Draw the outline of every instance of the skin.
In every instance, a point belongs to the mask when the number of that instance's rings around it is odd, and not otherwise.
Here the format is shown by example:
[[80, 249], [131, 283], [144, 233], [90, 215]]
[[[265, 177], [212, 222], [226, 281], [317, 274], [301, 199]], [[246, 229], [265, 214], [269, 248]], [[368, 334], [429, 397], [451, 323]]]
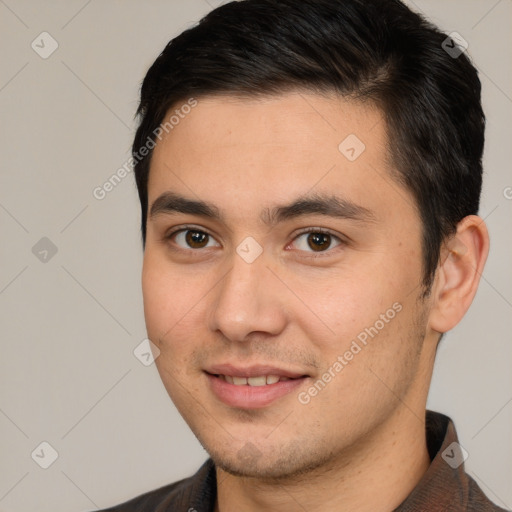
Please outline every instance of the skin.
[[[161, 194], [171, 191], [191, 199], [212, 202], [224, 216], [221, 221], [193, 214], [162, 212], [148, 217], [143, 273], [143, 295], [148, 336], [161, 351], [156, 363], [163, 382], [175, 405], [216, 464], [218, 487], [217, 512], [324, 510], [392, 511], [407, 497], [430, 465], [425, 440], [425, 408], [439, 334], [452, 328], [461, 319], [473, 299], [488, 250], [488, 237], [484, 222], [473, 215], [462, 220], [455, 236], [443, 245], [441, 259], [430, 296], [422, 298], [421, 224], [412, 195], [392, 178], [388, 165], [386, 128], [378, 108], [336, 97], [302, 93], [290, 93], [252, 100], [227, 97], [198, 98], [198, 105], [157, 145], [152, 158], [148, 190], [149, 208]], [[300, 388], [259, 409], [231, 408], [212, 393], [204, 370], [208, 365], [228, 362], [236, 365], [271, 364], [310, 375]], [[269, 227], [260, 216], [267, 209], [288, 204], [307, 193], [335, 194], [371, 212], [367, 219], [336, 218], [320, 214], [307, 214]], [[298, 394], [308, 390], [348, 349], [360, 333], [373, 325], [396, 303], [402, 308], [306, 405], [298, 400]], [[349, 134], [355, 134], [367, 147], [355, 161], [349, 161], [337, 147]], [[264, 251], [253, 263], [247, 263], [235, 250], [247, 236], [253, 237]], [[185, 234], [166, 236], [183, 226], [208, 234], [206, 246], [188, 245]], [[305, 228], [323, 228], [333, 233], [325, 248], [307, 244], [312, 235], [298, 232]]]

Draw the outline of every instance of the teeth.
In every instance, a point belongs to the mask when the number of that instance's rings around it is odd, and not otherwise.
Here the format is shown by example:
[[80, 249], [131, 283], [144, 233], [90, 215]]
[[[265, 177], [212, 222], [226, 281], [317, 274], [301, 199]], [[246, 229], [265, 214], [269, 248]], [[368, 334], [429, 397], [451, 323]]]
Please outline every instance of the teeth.
[[246, 378], [226, 375], [221, 375], [220, 377], [227, 382], [231, 384], [237, 385], [262, 386], [267, 385], [274, 384], [280, 381], [284, 381], [291, 380], [287, 377], [280, 377], [276, 375], [259, 376]]
[[260, 376], [258, 377], [251, 377], [247, 379], [248, 384], [251, 386], [262, 386], [266, 385], [266, 377], [264, 376]]

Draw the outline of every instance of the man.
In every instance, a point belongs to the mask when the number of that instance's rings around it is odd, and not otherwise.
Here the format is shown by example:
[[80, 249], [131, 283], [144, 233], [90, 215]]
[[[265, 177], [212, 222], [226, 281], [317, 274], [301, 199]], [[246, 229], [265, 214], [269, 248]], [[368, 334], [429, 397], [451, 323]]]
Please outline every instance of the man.
[[474, 298], [490, 245], [485, 224], [477, 215], [481, 185], [484, 123], [477, 72], [458, 45], [397, 0], [248, 0], [223, 5], [169, 43], [148, 72], [141, 89], [140, 122], [132, 149], [141, 204], [144, 248], [143, 291], [148, 336], [154, 342], [157, 368], [171, 399], [211, 457], [193, 477], [138, 497], [110, 511], [373, 511], [499, 511], [464, 471], [464, 453], [449, 417], [424, 410], [439, 339], [462, 319]]

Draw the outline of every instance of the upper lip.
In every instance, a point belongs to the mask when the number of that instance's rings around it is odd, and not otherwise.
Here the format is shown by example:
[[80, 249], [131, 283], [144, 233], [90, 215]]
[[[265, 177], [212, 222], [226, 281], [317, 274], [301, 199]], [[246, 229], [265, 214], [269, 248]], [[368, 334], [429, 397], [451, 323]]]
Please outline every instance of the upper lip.
[[246, 378], [259, 376], [274, 375], [281, 377], [296, 378], [308, 376], [306, 373], [298, 371], [289, 370], [270, 365], [254, 365], [245, 367], [239, 366], [235, 366], [231, 364], [217, 364], [204, 369], [207, 373], [215, 375], [225, 375], [237, 377], [246, 377]]

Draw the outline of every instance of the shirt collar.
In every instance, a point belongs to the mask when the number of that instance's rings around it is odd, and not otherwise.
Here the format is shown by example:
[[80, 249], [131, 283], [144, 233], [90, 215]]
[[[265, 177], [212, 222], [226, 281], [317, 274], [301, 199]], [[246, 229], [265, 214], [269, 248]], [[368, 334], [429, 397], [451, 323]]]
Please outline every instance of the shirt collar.
[[469, 478], [464, 471], [464, 450], [459, 443], [453, 422], [444, 414], [426, 411], [426, 435], [428, 451], [431, 459], [431, 463], [427, 471], [408, 497], [394, 512], [410, 512], [429, 509], [429, 505], [435, 504], [435, 510], [443, 511], [448, 510], [453, 511], [466, 510], [469, 496]]

